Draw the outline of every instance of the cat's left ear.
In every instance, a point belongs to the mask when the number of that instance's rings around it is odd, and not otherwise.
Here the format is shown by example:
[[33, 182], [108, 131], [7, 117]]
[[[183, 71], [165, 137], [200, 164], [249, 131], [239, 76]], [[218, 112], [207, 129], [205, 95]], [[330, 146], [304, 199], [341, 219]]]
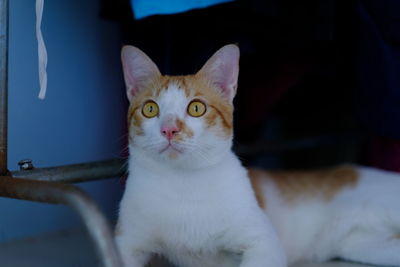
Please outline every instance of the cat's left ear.
[[202, 68], [196, 75], [201, 75], [210, 81], [219, 89], [223, 96], [227, 98], [231, 103], [236, 93], [238, 79], [239, 67], [239, 60], [240, 54], [239, 49], [237, 45], [230, 44], [223, 47], [214, 54], [205, 64]]

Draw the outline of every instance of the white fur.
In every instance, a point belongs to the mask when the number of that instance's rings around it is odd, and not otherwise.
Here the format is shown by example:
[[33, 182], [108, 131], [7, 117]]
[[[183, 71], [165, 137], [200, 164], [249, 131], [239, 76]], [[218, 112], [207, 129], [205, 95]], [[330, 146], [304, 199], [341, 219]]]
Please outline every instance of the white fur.
[[[206, 130], [203, 118], [194, 118], [183, 115], [190, 100], [173, 84], [156, 99], [160, 109], [160, 116], [145, 121], [143, 125], [144, 135], [134, 137], [134, 142], [130, 145], [129, 174], [126, 190], [120, 205], [119, 230], [121, 234], [116, 237], [125, 265], [131, 267], [143, 267], [152, 253], [164, 254], [172, 261], [181, 266], [196, 267], [230, 267], [234, 266], [253, 267], [269, 266], [274, 267], [285, 267], [285, 257], [276, 235], [267, 217], [257, 204], [245, 170], [230, 149], [231, 137], [227, 138], [217, 133], [220, 129]], [[179, 145], [183, 151], [177, 158], [170, 159], [165, 153], [159, 154], [158, 150], [164, 146], [165, 138], [161, 135], [159, 128], [166, 118], [183, 118], [195, 135]]]
[[330, 201], [326, 201], [318, 197], [306, 197], [294, 203], [288, 203], [280, 196], [279, 191], [271, 180], [265, 180], [264, 188], [266, 199], [266, 211], [279, 235], [288, 257], [288, 263], [291, 264], [302, 261], [324, 261], [334, 258], [340, 258], [365, 263], [392, 266], [400, 266], [400, 239], [394, 237], [400, 233], [400, 175], [392, 173], [365, 167], [356, 167], [360, 175], [359, 183], [354, 187], [348, 187], [341, 191]]

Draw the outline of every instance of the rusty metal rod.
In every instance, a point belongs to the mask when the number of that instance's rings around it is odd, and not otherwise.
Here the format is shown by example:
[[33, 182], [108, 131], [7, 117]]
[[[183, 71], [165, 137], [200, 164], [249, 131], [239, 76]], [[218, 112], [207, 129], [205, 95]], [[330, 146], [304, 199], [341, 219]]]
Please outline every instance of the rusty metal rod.
[[108, 178], [119, 177], [125, 174], [126, 168], [125, 160], [121, 159], [113, 159], [109, 160], [86, 163], [44, 168], [38, 168], [30, 170], [11, 171], [12, 177], [25, 178], [35, 180], [58, 182], [71, 183], [90, 181]]
[[0, 196], [11, 198], [56, 204], [64, 204], [69, 206], [75, 210], [80, 216], [84, 223], [91, 237], [97, 252], [102, 262], [104, 267], [120, 267], [121, 263], [119, 255], [107, 220], [95, 203], [89, 196], [78, 188], [72, 185], [45, 181], [37, 181], [19, 178], [15, 178], [3, 175], [0, 179]]
[[7, 166], [7, 139], [8, 111], [8, 26], [9, 18], [8, 20], [9, 12], [8, 7], [9, 5], [8, 0], [0, 0], [0, 175], [5, 175], [8, 173]]

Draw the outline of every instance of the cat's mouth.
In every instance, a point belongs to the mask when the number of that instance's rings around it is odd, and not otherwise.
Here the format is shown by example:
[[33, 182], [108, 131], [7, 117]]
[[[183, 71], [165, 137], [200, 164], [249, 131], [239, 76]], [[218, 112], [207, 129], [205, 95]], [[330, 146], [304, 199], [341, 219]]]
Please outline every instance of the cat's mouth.
[[159, 151], [159, 153], [170, 152], [170, 151], [173, 152], [183, 153], [183, 150], [176, 145], [170, 142], [167, 145]]

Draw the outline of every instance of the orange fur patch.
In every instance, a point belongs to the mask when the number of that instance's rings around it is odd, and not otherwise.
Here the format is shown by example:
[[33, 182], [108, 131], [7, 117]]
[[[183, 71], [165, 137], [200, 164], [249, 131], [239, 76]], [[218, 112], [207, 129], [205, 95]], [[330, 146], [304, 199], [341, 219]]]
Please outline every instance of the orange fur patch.
[[313, 197], [318, 196], [326, 201], [330, 201], [338, 192], [347, 187], [356, 187], [359, 177], [357, 170], [350, 166], [341, 166], [339, 167], [326, 169], [307, 171], [279, 171], [265, 172], [258, 170], [250, 172], [250, 179], [260, 179], [260, 177], [272, 180], [279, 190], [283, 198], [288, 202], [293, 202], [299, 199], [299, 197]]
[[222, 110], [222, 108], [218, 108], [213, 105], [209, 105], [212, 109], [206, 117], [206, 122], [207, 120], [208, 127], [213, 127], [217, 122], [217, 118], [218, 118], [222, 121], [223, 127], [224, 132], [229, 136], [232, 132], [233, 127], [232, 122], [231, 116], [228, 115], [233, 111], [229, 110]]
[[133, 130], [134, 130], [136, 135], [143, 135], [142, 124], [145, 118], [142, 114], [142, 107], [145, 102], [153, 97], [153, 94], [148, 90], [141, 90], [133, 99], [128, 110], [128, 125], [132, 125], [134, 126]]
[[343, 166], [330, 169], [308, 171], [276, 172], [269, 172], [268, 174], [278, 187], [284, 197], [288, 201], [294, 201], [300, 196], [309, 195], [313, 196], [320, 195], [324, 200], [329, 201], [339, 192], [346, 187], [353, 187], [357, 184], [359, 176], [357, 171], [353, 167], [347, 166]]
[[249, 169], [248, 172], [250, 179], [251, 184], [257, 201], [260, 207], [264, 209], [265, 207], [265, 200], [262, 187], [264, 172], [256, 169]]
[[220, 124], [225, 136], [228, 137], [232, 135], [233, 131], [233, 105], [226, 100], [219, 92], [217, 88], [206, 79], [199, 74], [198, 74], [191, 77], [191, 85], [193, 89], [188, 96], [193, 98], [197, 97], [206, 99], [207, 106], [209, 107], [205, 116], [207, 127], [211, 128], [218, 124]]
[[176, 120], [176, 125], [180, 131], [180, 132], [184, 134], [189, 138], [193, 137], [194, 134], [193, 131], [184, 123], [185, 122], [179, 119]]
[[400, 233], [395, 235], [392, 237], [395, 239], [400, 239]]

